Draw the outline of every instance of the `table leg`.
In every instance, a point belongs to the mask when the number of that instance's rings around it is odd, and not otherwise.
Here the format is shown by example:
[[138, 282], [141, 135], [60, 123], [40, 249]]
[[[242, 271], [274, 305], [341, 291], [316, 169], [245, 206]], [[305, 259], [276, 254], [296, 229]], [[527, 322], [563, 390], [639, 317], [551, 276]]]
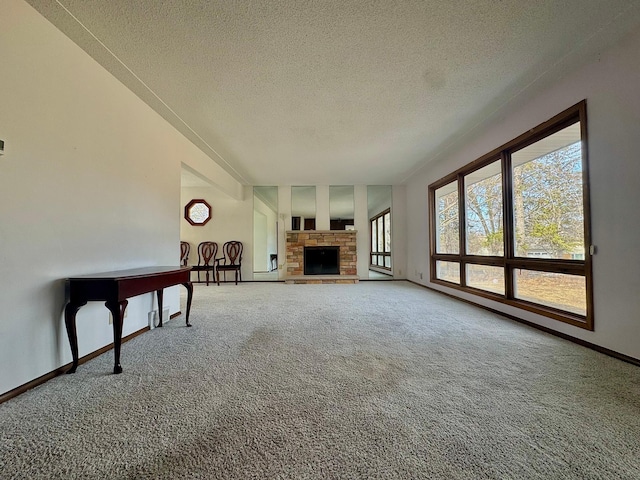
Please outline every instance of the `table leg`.
[[190, 327], [192, 326], [189, 322], [189, 318], [192, 300], [193, 292], [193, 287], [191, 282], [185, 282], [187, 283], [183, 283], [183, 284], [187, 290], [188, 295], [187, 298], [186, 322], [186, 327]]
[[122, 331], [124, 315], [125, 310], [128, 304], [127, 299], [120, 302], [116, 302], [106, 301], [105, 306], [111, 311], [113, 318], [114, 344], [115, 365], [114, 363], [114, 374], [122, 373], [122, 368], [120, 364], [120, 356], [122, 337]]
[[163, 306], [163, 289], [158, 289], [157, 292], [158, 308], [158, 312], [159, 320], [158, 327], [163, 327], [163, 320], [162, 316]]
[[72, 353], [73, 363], [71, 368], [65, 373], [70, 374], [75, 372], [78, 366], [78, 346], [76, 324], [76, 316], [77, 312], [86, 302], [79, 304], [68, 303], [65, 308], [65, 323], [71, 349]]

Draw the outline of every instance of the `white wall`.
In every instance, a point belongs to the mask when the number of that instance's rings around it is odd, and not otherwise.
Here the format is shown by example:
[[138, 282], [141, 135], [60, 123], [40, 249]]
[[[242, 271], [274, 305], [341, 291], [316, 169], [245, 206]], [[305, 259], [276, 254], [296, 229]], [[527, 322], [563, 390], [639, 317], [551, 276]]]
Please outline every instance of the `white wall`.
[[[155, 265], [178, 265], [180, 224], [177, 209], [180, 199], [180, 161], [200, 163], [207, 157], [27, 4], [21, 0], [0, 0], [0, 139], [5, 140], [6, 154], [0, 158], [0, 395], [72, 361], [62, 314], [65, 302], [64, 278], [75, 275]], [[76, 319], [81, 357], [114, 341], [108, 311], [101, 302], [91, 302], [80, 310]], [[124, 324], [124, 336], [148, 325], [147, 314], [154, 306], [154, 295], [148, 294], [130, 299]], [[179, 310], [179, 286], [165, 290], [165, 303], [173, 314]], [[126, 354], [121, 361], [127, 370]]]
[[[252, 187], [245, 187], [241, 200], [237, 200], [215, 187], [186, 187], [181, 189], [180, 210], [180, 240], [191, 243], [191, 253], [189, 259], [189, 264], [194, 265], [198, 263], [197, 244], [203, 241], [214, 241], [219, 245], [218, 257], [222, 257], [222, 246], [226, 241], [237, 240], [243, 242], [242, 269], [242, 280], [247, 281], [253, 279], [253, 198]], [[194, 226], [184, 219], [184, 206], [193, 199], [205, 199], [212, 207], [212, 219], [203, 226]], [[227, 279], [231, 280], [231, 275], [227, 274]], [[196, 278], [194, 273], [191, 278]]]
[[640, 249], [638, 245], [640, 237], [640, 163], [638, 159], [640, 147], [640, 31], [636, 31], [610, 50], [602, 53], [589, 64], [566, 76], [528, 102], [503, 112], [482, 128], [462, 146], [442, 160], [425, 168], [410, 180], [407, 187], [408, 218], [412, 218], [407, 227], [409, 279], [428, 285], [428, 262], [427, 185], [543, 122], [583, 99], [587, 99], [588, 135], [592, 221], [592, 239], [599, 249], [593, 260], [594, 275], [595, 331], [591, 332], [524, 311], [432, 284], [433, 287], [613, 350], [640, 359]]

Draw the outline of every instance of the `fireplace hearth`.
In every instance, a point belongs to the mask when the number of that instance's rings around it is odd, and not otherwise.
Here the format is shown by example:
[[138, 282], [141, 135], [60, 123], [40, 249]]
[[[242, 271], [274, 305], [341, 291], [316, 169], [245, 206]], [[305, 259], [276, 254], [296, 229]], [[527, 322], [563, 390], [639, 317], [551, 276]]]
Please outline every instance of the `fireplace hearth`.
[[[358, 283], [356, 234], [355, 230], [306, 230], [302, 231], [286, 231], [286, 270], [285, 283], [321, 284], [326, 283]], [[337, 256], [334, 261], [333, 255]]]
[[340, 273], [339, 264], [339, 256], [340, 246], [311, 246], [309, 247], [304, 247], [304, 275], [337, 275]]

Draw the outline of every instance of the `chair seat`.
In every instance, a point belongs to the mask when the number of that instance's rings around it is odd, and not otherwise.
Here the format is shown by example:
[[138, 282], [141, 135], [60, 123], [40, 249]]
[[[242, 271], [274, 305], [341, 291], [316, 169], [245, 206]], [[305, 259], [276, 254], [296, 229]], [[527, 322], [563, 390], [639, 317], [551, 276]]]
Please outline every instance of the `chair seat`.
[[219, 265], [215, 268], [217, 268], [217, 270], [236, 270], [240, 269], [241, 266], [239, 265]]

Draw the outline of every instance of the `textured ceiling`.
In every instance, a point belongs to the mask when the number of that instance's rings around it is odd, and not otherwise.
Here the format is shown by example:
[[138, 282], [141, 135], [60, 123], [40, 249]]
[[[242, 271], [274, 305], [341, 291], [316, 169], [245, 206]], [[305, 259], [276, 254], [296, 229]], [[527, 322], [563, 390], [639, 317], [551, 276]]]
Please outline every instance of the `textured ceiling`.
[[574, 67], [640, 25], [640, 0], [404, 0], [345, 0], [341, 1], [295, 0], [178, 1], [136, 0], [27, 0], [33, 6], [242, 183], [264, 185], [293, 184], [400, 184], [487, 118], [532, 94], [566, 69]]

